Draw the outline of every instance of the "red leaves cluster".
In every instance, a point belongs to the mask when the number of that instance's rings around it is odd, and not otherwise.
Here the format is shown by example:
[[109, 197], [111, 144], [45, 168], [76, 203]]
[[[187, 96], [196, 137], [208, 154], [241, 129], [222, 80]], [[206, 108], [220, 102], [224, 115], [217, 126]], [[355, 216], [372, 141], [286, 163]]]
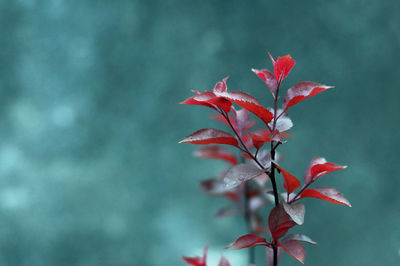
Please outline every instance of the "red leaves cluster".
[[[217, 216], [221, 217], [239, 213], [245, 216], [251, 224], [251, 233], [240, 237], [228, 246], [229, 249], [239, 249], [265, 245], [268, 264], [273, 265], [273, 250], [278, 253], [278, 258], [283, 250], [303, 264], [305, 257], [305, 251], [302, 243], [317, 244], [305, 235], [293, 234], [286, 235], [293, 226], [304, 224], [305, 208], [303, 203], [298, 201], [303, 198], [317, 198], [333, 203], [352, 207], [349, 202], [338, 190], [328, 187], [309, 187], [322, 176], [345, 167], [327, 161], [323, 158], [314, 158], [311, 162], [306, 171], [303, 184], [293, 175], [277, 164], [277, 160], [274, 156], [276, 147], [285, 142], [289, 135], [286, 131], [294, 125], [287, 115], [287, 110], [298, 103], [333, 87], [312, 82], [301, 82], [288, 89], [279, 109], [278, 104], [280, 85], [295, 65], [295, 61], [288, 55], [275, 59], [270, 55], [274, 71], [251, 69], [266, 85], [274, 97], [274, 108], [263, 106], [258, 99], [251, 95], [240, 91], [229, 91], [227, 87], [227, 77], [216, 83], [212, 91], [199, 92], [194, 90], [195, 95], [185, 100], [180, 104], [200, 105], [214, 109], [218, 114], [213, 117], [222, 122], [231, 129], [232, 133], [212, 128], [200, 129], [179, 142], [200, 145], [210, 145], [197, 150], [194, 155], [201, 158], [223, 160], [231, 166], [217, 178], [211, 178], [201, 182], [200, 187], [208, 196], [223, 196], [229, 199], [234, 203], [234, 207], [225, 207], [218, 212]], [[268, 217], [268, 227], [263, 225], [262, 216], [256, 212], [262, 206], [266, 205], [266, 196], [263, 191], [267, 191], [266, 182], [270, 176], [273, 181], [276, 175], [271, 175], [276, 168], [283, 178], [283, 186], [286, 192], [278, 205], [278, 192], [274, 191], [276, 205], [271, 211]], [[207, 248], [205, 248], [203, 256], [191, 258], [183, 257], [184, 261], [191, 265], [202, 266], [206, 265]], [[238, 159], [233, 152], [215, 144], [229, 145], [237, 148], [248, 161], [239, 163]], [[256, 122], [250, 118], [249, 112], [256, 116], [266, 125], [254, 131]], [[222, 257], [219, 266], [229, 266], [229, 262]], [[270, 235], [269, 239], [257, 236], [261, 233]], [[272, 150], [263, 148], [268, 141]], [[242, 198], [247, 202], [248, 206], [244, 207]], [[238, 111], [235, 106], [242, 107]], [[248, 191], [249, 186], [252, 190]]]

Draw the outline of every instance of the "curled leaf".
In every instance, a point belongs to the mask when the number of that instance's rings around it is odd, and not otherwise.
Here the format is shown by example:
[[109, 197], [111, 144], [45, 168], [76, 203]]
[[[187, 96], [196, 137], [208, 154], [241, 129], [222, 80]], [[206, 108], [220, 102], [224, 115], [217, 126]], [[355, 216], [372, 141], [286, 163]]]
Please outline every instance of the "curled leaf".
[[348, 166], [343, 166], [328, 162], [327, 162], [325, 158], [317, 157], [312, 160], [306, 171], [304, 179], [304, 183], [307, 184], [313, 182], [322, 176], [331, 172], [342, 169], [346, 168]]
[[262, 80], [263, 80], [273, 94], [277, 87], [277, 81], [275, 78], [274, 74], [268, 70], [264, 69], [262, 70], [252, 69], [253, 72]]
[[270, 57], [274, 67], [274, 72], [275, 78], [277, 81], [281, 81], [285, 79], [295, 64], [295, 60], [293, 60], [289, 54], [288, 55], [281, 57], [277, 57], [279, 58], [275, 61], [270, 54]]
[[305, 235], [301, 234], [289, 234], [284, 238], [283, 242], [285, 241], [294, 240], [303, 242], [315, 245], [318, 244], [309, 237]]
[[274, 239], [278, 239], [282, 237], [286, 234], [289, 229], [296, 225], [296, 222], [292, 221], [289, 216], [286, 212], [281, 204], [279, 204], [279, 205], [273, 208], [270, 213], [268, 221], [269, 227], [271, 234]]

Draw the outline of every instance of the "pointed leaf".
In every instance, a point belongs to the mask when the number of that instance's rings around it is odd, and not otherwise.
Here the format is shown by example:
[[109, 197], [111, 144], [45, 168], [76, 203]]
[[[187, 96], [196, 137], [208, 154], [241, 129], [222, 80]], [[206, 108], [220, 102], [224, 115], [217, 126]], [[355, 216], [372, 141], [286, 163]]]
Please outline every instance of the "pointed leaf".
[[249, 164], [247, 163], [245, 164], [239, 164], [232, 167], [226, 172], [223, 178], [223, 180], [226, 189], [232, 189], [249, 180], [257, 177], [260, 176], [266, 175], [266, 173], [253, 164]]
[[283, 202], [283, 206], [286, 212], [291, 218], [291, 219], [299, 225], [303, 224], [304, 222], [305, 211], [305, 207], [303, 203], [297, 202], [299, 203], [289, 204]]
[[268, 244], [265, 238], [263, 238], [253, 234], [248, 234], [239, 238], [232, 243], [227, 246], [226, 248], [229, 249], [239, 249], [251, 247], [255, 245], [266, 245]]
[[183, 140], [178, 143], [189, 143], [198, 145], [213, 144], [225, 144], [234, 146], [238, 147], [238, 142], [236, 138], [235, 138], [230, 134], [226, 132], [220, 130], [210, 128], [206, 129], [201, 129], [195, 132], [187, 137]]
[[194, 266], [206, 266], [207, 251], [208, 247], [206, 246], [204, 249], [203, 253], [203, 257], [182, 257], [183, 260], [187, 263]]
[[285, 251], [299, 262], [304, 264], [305, 257], [306, 255], [304, 247], [297, 241], [295, 240], [287, 240], [289, 241], [282, 242], [278, 242], [278, 245], [282, 247]]
[[219, 266], [230, 266], [230, 265], [229, 261], [224, 257], [221, 257], [219, 264]]
[[288, 108], [305, 99], [313, 96], [328, 89], [332, 88], [334, 87], [330, 86], [319, 84], [312, 82], [301, 82], [296, 85], [288, 90], [284, 99], [282, 107], [285, 112]]
[[282, 242], [288, 241], [290, 240], [294, 240], [303, 242], [315, 245], [318, 244], [309, 237], [305, 235], [301, 234], [289, 234], [284, 238]]
[[309, 197], [316, 198], [331, 202], [332, 203], [344, 205], [351, 207], [351, 205], [347, 199], [337, 190], [333, 188], [329, 187], [316, 187], [314, 188], [305, 190], [301, 195], [301, 198]]
[[195, 151], [194, 155], [201, 158], [218, 159], [223, 160], [230, 163], [234, 165], [238, 163], [235, 154], [219, 146], [206, 146]]
[[259, 78], [263, 80], [273, 94], [277, 87], [277, 81], [275, 78], [273, 73], [268, 70], [264, 69], [262, 70], [252, 69], [252, 70]]
[[271, 112], [262, 106], [258, 100], [254, 97], [248, 94], [239, 91], [235, 91], [231, 92], [226, 91], [224, 92], [216, 92], [216, 96], [222, 97], [246, 109], [254, 114], [264, 121], [263, 122], [267, 124], [272, 120], [273, 116]]
[[285, 79], [295, 64], [295, 60], [293, 60], [289, 54], [287, 55], [282, 57], [278, 57], [278, 58], [275, 62], [273, 59], [271, 55], [270, 56], [274, 66], [274, 72], [275, 78], [277, 81], [281, 81]]
[[249, 134], [249, 135], [251, 138], [254, 146], [257, 150], [261, 148], [265, 143], [266, 142], [270, 142], [274, 140], [275, 139], [270, 138], [270, 133], [263, 135], [262, 136], [250, 133]]
[[314, 181], [324, 175], [334, 171], [342, 169], [347, 168], [347, 166], [343, 166], [328, 162], [327, 162], [325, 158], [317, 157], [312, 160], [306, 171], [304, 179], [304, 183], [307, 184]]
[[288, 194], [292, 193], [292, 192], [300, 186], [300, 181], [295, 177], [285, 170], [278, 165], [279, 164], [274, 163], [275, 165], [280, 171], [283, 176], [284, 180], [284, 187]]

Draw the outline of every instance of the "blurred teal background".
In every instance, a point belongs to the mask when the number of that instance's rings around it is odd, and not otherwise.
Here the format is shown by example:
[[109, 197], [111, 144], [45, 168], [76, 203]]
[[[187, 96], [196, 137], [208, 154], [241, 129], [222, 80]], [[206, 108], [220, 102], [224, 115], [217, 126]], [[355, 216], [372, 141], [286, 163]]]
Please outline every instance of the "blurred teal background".
[[[245, 265], [247, 251], [225, 251], [223, 247], [246, 231], [240, 218], [214, 219], [213, 214], [228, 201], [204, 196], [198, 188], [199, 181], [215, 175], [226, 167], [223, 163], [201, 160], [191, 157], [196, 146], [177, 144], [180, 139], [200, 128], [218, 126], [208, 116], [213, 112], [206, 108], [176, 104], [192, 95], [190, 89], [209, 90], [221, 78], [230, 75], [228, 86], [232, 90], [243, 90], [257, 96], [266, 105], [271, 104], [271, 96], [261, 81], [251, 72], [251, 68], [271, 68], [267, 50], [276, 57], [290, 53], [297, 63], [284, 84], [286, 88], [306, 79], [337, 87], [295, 106], [288, 112], [295, 124], [291, 131], [294, 137], [280, 150], [287, 156], [281, 165], [301, 178], [310, 160], [316, 156], [326, 157], [329, 161], [349, 165], [348, 169], [324, 177], [318, 185], [330, 185], [340, 190], [352, 203], [353, 209], [315, 200], [307, 201], [306, 223], [298, 229], [320, 243], [315, 247], [307, 247], [306, 265], [399, 265], [400, 231], [399, 161], [400, 83], [400, 6], [397, 0], [277, 1], [171, 0], [127, 1], [14, 0], [0, 2], [0, 248], [0, 265], [20, 266], [85, 265], [182, 265], [180, 255], [200, 255], [204, 245], [210, 245], [210, 266], [216, 265], [221, 254], [231, 259], [233, 266]], [[298, 265], [293, 259], [285, 254], [280, 265]], [[259, 266], [264, 260], [263, 249], [258, 247]]]

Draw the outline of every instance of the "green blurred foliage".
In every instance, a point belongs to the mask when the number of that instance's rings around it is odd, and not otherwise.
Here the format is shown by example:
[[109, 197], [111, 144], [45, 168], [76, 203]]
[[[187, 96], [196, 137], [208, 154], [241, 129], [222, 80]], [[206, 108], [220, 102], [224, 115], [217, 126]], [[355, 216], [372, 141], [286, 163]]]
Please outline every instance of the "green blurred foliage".
[[[0, 2], [0, 137], [0, 264], [13, 266], [90, 265], [182, 265], [180, 255], [200, 255], [203, 246], [209, 243], [211, 266], [223, 254], [232, 260], [232, 266], [244, 265], [246, 251], [223, 251], [222, 247], [245, 232], [244, 222], [239, 219], [214, 220], [213, 213], [227, 202], [222, 199], [207, 198], [198, 190], [198, 182], [225, 169], [222, 163], [198, 160], [190, 156], [195, 147], [176, 143], [183, 137], [199, 128], [216, 126], [215, 122], [206, 119], [211, 111], [201, 107], [180, 106], [176, 104], [191, 95], [190, 89], [208, 90], [220, 79], [229, 75], [229, 88], [251, 93], [267, 104], [272, 102], [267, 89], [249, 69], [253, 68], [271, 68], [266, 51], [276, 56], [290, 53], [297, 63], [284, 85], [288, 87], [300, 81], [309, 80], [337, 86], [331, 90], [295, 106], [289, 113], [294, 122], [293, 137], [281, 150], [286, 156], [283, 166], [300, 178], [312, 157], [322, 156], [333, 162], [350, 165], [348, 169], [325, 177], [320, 183], [338, 188], [353, 203], [351, 209], [319, 201], [307, 201], [306, 225], [298, 229], [318, 242], [319, 246], [307, 248], [306, 265], [398, 265], [400, 243], [400, 208], [398, 160], [400, 110], [399, 106], [400, 6], [396, 0], [281, 1], [171, 0], [134, 1], [122, 0], [115, 1], [17, 0]], [[281, 265], [297, 265], [294, 260], [285, 255]], [[260, 247], [257, 260], [265, 261]]]

